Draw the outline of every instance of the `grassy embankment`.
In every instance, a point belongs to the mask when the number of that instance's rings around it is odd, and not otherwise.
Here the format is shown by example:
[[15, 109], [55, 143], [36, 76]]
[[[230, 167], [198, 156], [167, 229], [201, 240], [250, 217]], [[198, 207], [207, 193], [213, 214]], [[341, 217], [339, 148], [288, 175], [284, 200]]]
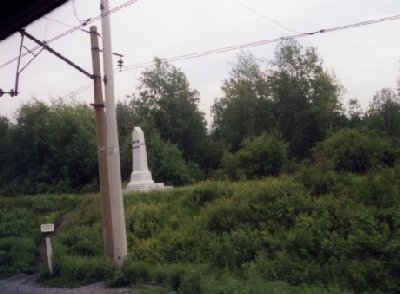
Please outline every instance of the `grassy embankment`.
[[[166, 292], [175, 290], [181, 293], [319, 293], [370, 292], [395, 293], [400, 291], [400, 238], [398, 228], [400, 220], [399, 170], [381, 170], [365, 176], [341, 175], [312, 168], [304, 170], [296, 175], [237, 183], [221, 182], [207, 182], [170, 191], [125, 196], [126, 220], [128, 235], [129, 257], [123, 269], [115, 269], [103, 260], [99, 202], [98, 197], [92, 196], [85, 197], [69, 215], [67, 222], [60, 228], [54, 238], [56, 277], [50, 280], [51, 284], [75, 285], [105, 280], [112, 286], [146, 284], [160, 285], [163, 289], [153, 291]], [[32, 238], [29, 249], [33, 250], [36, 239]], [[49, 279], [45, 269], [41, 276], [43, 280]]]
[[37, 248], [41, 237], [40, 228], [40, 224], [45, 223], [54, 223], [69, 211], [75, 207], [80, 200], [80, 197], [73, 195], [35, 195], [37, 196], [0, 197], [0, 277], [5, 277], [11, 274], [20, 272], [27, 273], [32, 273], [37, 259]]

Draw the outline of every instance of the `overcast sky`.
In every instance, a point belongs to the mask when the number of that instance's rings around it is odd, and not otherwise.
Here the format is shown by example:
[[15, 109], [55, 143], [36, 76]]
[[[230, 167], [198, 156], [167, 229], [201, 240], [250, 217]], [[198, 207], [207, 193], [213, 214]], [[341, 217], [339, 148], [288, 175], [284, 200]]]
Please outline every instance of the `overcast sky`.
[[[113, 51], [124, 55], [124, 64], [128, 66], [152, 60], [156, 56], [165, 58], [223, 47], [276, 38], [299, 32], [307, 32], [400, 14], [400, 1], [395, 0], [211, 0], [139, 0], [137, 2], [111, 15]], [[299, 39], [301, 45], [316, 47], [326, 69], [334, 73], [346, 90], [343, 102], [346, 106], [349, 98], [357, 98], [365, 108], [376, 91], [384, 87], [394, 88], [399, 74], [400, 46], [400, 19], [326, 34], [315, 35]], [[42, 52], [20, 76], [20, 95], [13, 98], [7, 95], [0, 98], [0, 115], [11, 117], [20, 104], [34, 97], [44, 100], [65, 96], [91, 82], [88, 78], [47, 52]], [[220, 87], [229, 72], [238, 50], [226, 53], [209, 55], [195, 59], [173, 62], [186, 74], [191, 86], [201, 93], [200, 108], [209, 120], [209, 110], [215, 98], [222, 96]], [[74, 26], [78, 25], [79, 21], [100, 15], [99, 0], [70, 0], [66, 4], [27, 27], [27, 31], [41, 40], [48, 40], [70, 28], [53, 20]], [[78, 30], [49, 45], [85, 69], [91, 72], [91, 56], [89, 35]], [[123, 100], [136, 90], [141, 69], [136, 69], [115, 74], [116, 99]], [[0, 43], [0, 65], [18, 55], [20, 35], [16, 33]], [[0, 69], [0, 88], [7, 90], [14, 88], [16, 62]], [[271, 59], [276, 43], [247, 49], [259, 59]], [[93, 89], [89, 88], [74, 98], [89, 104], [93, 101]], [[110, 0], [111, 9], [128, 0]], [[35, 45], [27, 40], [24, 44], [29, 48]], [[30, 57], [22, 59], [22, 64], [26, 63]], [[97, 21], [98, 31], [102, 30]], [[118, 58], [114, 58], [115, 66]]]

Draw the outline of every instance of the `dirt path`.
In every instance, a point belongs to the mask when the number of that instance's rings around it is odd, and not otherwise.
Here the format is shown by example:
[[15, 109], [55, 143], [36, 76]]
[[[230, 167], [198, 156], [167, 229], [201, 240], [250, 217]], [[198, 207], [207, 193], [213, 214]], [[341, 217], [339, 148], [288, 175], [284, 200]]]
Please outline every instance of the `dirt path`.
[[40, 286], [36, 281], [36, 275], [31, 275], [19, 274], [11, 277], [7, 279], [0, 280], [0, 293], [9, 294], [90, 294], [94, 293], [99, 294], [128, 294], [139, 293], [139, 291], [136, 291], [130, 288], [121, 288], [117, 289], [107, 288], [104, 283], [98, 283], [78, 288], [73, 289], [61, 288], [45, 288]]

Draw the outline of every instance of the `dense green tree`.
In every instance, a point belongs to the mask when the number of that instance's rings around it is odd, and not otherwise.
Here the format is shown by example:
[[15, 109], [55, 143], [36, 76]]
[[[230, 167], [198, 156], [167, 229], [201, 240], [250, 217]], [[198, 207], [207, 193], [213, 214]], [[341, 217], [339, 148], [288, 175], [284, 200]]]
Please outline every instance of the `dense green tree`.
[[85, 188], [97, 185], [97, 155], [96, 151], [94, 122], [91, 109], [85, 105], [55, 105], [51, 107], [38, 100], [34, 100], [21, 106], [16, 115], [16, 123], [10, 127], [7, 137], [6, 161], [0, 172], [6, 182], [2, 188], [4, 194], [30, 194], [50, 192], [67, 192], [78, 191]]
[[334, 130], [336, 121], [341, 114], [341, 106], [340, 101], [341, 87], [335, 79], [323, 69], [322, 62], [318, 56], [315, 49], [311, 47], [304, 48], [297, 42], [293, 40], [288, 40], [278, 45], [275, 51], [275, 57], [271, 62], [267, 77], [273, 103], [275, 119], [283, 138], [289, 142], [291, 155], [297, 157], [303, 157], [308, 156], [312, 148], [315, 144], [326, 136], [328, 132]]
[[162, 139], [177, 145], [182, 152], [185, 159], [194, 161], [206, 165], [206, 160], [204, 159], [207, 140], [206, 122], [203, 113], [199, 111], [198, 104], [200, 96], [198, 91], [191, 89], [184, 73], [177, 68], [170, 65], [166, 62], [156, 58], [154, 66], [144, 71], [140, 79], [139, 96], [134, 96], [136, 104], [140, 106], [141, 116], [151, 117]]
[[388, 88], [383, 88], [374, 95], [373, 100], [367, 112], [367, 115], [365, 119], [367, 125], [371, 128], [382, 132], [388, 137], [395, 137], [400, 138], [400, 101], [399, 96], [396, 95], [394, 91]]
[[10, 125], [9, 120], [5, 117], [0, 117], [0, 140], [4, 139], [6, 135], [8, 129]]
[[216, 100], [212, 107], [213, 121], [212, 129], [213, 137], [220, 141], [224, 147], [231, 146], [232, 150], [237, 150], [245, 137], [255, 135], [259, 135], [262, 131], [271, 130], [276, 126], [272, 118], [271, 103], [266, 78], [254, 56], [249, 53], [243, 52], [237, 56], [237, 60], [230, 73], [230, 77], [224, 81], [222, 88], [224, 95], [222, 98]]
[[0, 168], [0, 186], [4, 183], [6, 183], [6, 179], [5, 168], [7, 164], [8, 158], [8, 149], [10, 146], [7, 141], [10, 128], [10, 123], [8, 119], [4, 117], [0, 117], [0, 167], [4, 168]]
[[225, 147], [230, 145], [233, 150], [237, 150], [242, 140], [248, 135], [258, 135], [264, 131], [278, 130], [289, 144], [290, 156], [302, 158], [309, 155], [313, 146], [330, 132], [334, 131], [343, 124], [344, 118], [340, 102], [341, 87], [334, 77], [323, 69], [322, 62], [313, 47], [304, 48], [297, 42], [293, 40], [288, 40], [276, 46], [274, 59], [270, 61], [269, 68], [266, 72], [262, 71], [256, 59], [250, 54], [241, 53], [238, 57], [237, 63], [233, 68], [229, 78], [223, 84], [224, 97], [216, 101], [211, 109], [214, 117], [213, 128], [213, 135], [225, 143]]
[[362, 125], [362, 121], [364, 117], [364, 114], [358, 100], [354, 98], [352, 99], [350, 99], [348, 103], [348, 123], [350, 127], [354, 128]]

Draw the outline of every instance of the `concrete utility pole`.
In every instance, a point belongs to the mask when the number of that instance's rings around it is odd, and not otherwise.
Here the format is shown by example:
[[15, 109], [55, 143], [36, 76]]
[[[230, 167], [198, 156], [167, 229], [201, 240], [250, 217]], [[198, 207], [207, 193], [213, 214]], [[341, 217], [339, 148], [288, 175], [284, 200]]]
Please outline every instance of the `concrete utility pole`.
[[113, 261], [114, 257], [114, 244], [112, 218], [111, 207], [111, 200], [109, 180], [108, 172], [107, 143], [106, 116], [105, 117], [103, 96], [100, 63], [100, 53], [97, 28], [96, 26], [91, 26], [90, 31], [92, 57], [94, 84], [94, 106], [96, 126], [96, 135], [98, 159], [100, 184], [101, 204], [101, 211], [103, 234], [103, 242], [105, 255], [108, 261]]
[[110, 27], [109, 5], [108, 0], [101, 0], [102, 26], [103, 53], [105, 93], [106, 99], [107, 140], [107, 146], [109, 174], [110, 184], [111, 200], [114, 240], [114, 260], [118, 265], [122, 265], [127, 255], [127, 243], [124, 208], [121, 183], [120, 166], [120, 160], [118, 135], [115, 108], [114, 91], [114, 79], [112, 61], [111, 32]]

